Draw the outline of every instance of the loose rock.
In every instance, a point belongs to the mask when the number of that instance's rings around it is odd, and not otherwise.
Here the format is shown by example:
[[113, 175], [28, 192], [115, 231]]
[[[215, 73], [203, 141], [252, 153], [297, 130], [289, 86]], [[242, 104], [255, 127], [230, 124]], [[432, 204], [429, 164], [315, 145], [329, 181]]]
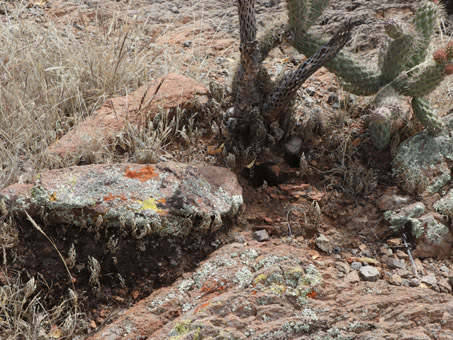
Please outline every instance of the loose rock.
[[406, 266], [403, 260], [395, 258], [390, 258], [387, 262], [387, 266], [391, 269], [396, 269], [394, 268], [402, 269], [406, 269]]
[[380, 274], [378, 269], [375, 267], [367, 265], [360, 268], [359, 271], [360, 275], [364, 281], [376, 282], [378, 279]]
[[269, 236], [267, 231], [264, 228], [263, 230], [259, 230], [254, 232], [252, 236], [254, 237], [252, 238], [260, 242], [268, 241], [269, 240]]
[[322, 234], [316, 238], [315, 243], [318, 248], [323, 251], [327, 253], [330, 253], [331, 247], [330, 240], [324, 235]]
[[434, 273], [430, 273], [430, 274], [423, 277], [422, 276], [421, 282], [431, 287], [433, 287], [437, 286], [437, 281], [436, 277]]

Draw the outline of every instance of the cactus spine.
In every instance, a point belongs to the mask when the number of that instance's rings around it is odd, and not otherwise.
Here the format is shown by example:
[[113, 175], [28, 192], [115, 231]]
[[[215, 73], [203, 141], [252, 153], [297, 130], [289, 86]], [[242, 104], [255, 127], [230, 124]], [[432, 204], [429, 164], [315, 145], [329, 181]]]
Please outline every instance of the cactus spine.
[[[341, 52], [332, 60], [324, 66], [337, 75], [347, 91], [360, 95], [371, 95], [379, 93], [387, 87], [393, 88], [398, 94], [412, 97], [412, 105], [414, 114], [426, 129], [433, 133], [439, 132], [442, 128], [442, 123], [435, 111], [423, 97], [432, 92], [452, 69], [451, 61], [453, 57], [453, 44], [449, 43], [442, 51], [434, 55], [435, 63], [426, 63], [429, 46], [435, 23], [439, 15], [440, 10], [434, 2], [424, 0], [417, 12], [409, 29], [405, 29], [395, 21], [389, 21], [385, 28], [389, 37], [393, 39], [385, 53], [380, 69], [362, 65], [347, 53]], [[389, 141], [390, 131], [390, 125], [384, 121], [380, 115], [373, 114], [375, 122], [370, 125], [372, 140], [377, 149], [383, 149], [383, 139]], [[310, 55], [321, 45], [322, 41], [305, 32], [295, 30], [298, 34], [294, 40], [294, 46], [299, 52]], [[381, 130], [389, 128], [386, 134]], [[288, 0], [288, 3], [295, 1]], [[378, 101], [382, 102], [382, 98]]]
[[390, 140], [390, 136], [391, 112], [387, 107], [377, 107], [373, 112], [371, 116], [371, 122], [369, 126], [370, 137], [374, 145], [378, 150], [382, 150], [386, 148]]

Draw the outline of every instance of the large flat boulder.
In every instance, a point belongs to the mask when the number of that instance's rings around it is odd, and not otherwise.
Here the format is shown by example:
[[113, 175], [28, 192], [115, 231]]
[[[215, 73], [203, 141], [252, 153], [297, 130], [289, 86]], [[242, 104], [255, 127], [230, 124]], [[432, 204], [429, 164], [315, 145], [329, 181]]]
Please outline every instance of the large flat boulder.
[[90, 145], [106, 145], [113, 140], [116, 134], [120, 132], [129, 124], [138, 128], [147, 120], [151, 120], [159, 110], [170, 110], [170, 119], [176, 108], [190, 110], [195, 103], [204, 104], [208, 102], [208, 89], [196, 81], [181, 75], [170, 73], [165, 76], [142, 86], [132, 93], [126, 96], [118, 97], [107, 100], [100, 108], [60, 139], [51, 145], [48, 150], [51, 154], [63, 158], [77, 156]]
[[0, 191], [0, 196], [17, 216], [25, 217], [25, 212], [48, 223], [74, 225], [99, 233], [100, 229], [107, 229], [131, 232], [137, 239], [148, 235], [182, 237], [194, 233], [210, 233], [219, 229], [224, 219], [233, 217], [238, 211], [243, 202], [241, 188], [234, 173], [225, 168], [182, 164], [173, 162], [167, 162], [154, 165], [130, 164], [87, 165], [47, 171], [40, 174], [34, 184], [28, 185], [17, 184]]

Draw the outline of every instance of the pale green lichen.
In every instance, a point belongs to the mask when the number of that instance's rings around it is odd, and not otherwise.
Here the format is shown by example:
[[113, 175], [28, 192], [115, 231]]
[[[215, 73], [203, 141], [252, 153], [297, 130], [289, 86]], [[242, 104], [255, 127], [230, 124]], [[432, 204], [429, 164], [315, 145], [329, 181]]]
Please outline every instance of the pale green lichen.
[[241, 267], [235, 274], [235, 278], [233, 282], [236, 283], [238, 289], [247, 287], [250, 283], [253, 275], [251, 271], [246, 267]]
[[449, 233], [450, 232], [448, 227], [440, 223], [435, 222], [433, 223], [429, 223], [426, 229], [426, 236], [428, 240], [434, 244], [440, 244], [446, 240]]
[[169, 340], [176, 340], [180, 339], [186, 334], [190, 331], [190, 327], [193, 321], [189, 320], [180, 320], [174, 327], [170, 332], [169, 335], [170, 336]]
[[423, 203], [420, 202], [406, 207], [397, 212], [393, 211], [387, 211], [384, 213], [384, 217], [390, 224], [390, 228], [396, 231], [403, 230], [407, 225], [411, 226], [411, 230], [413, 235], [418, 238], [423, 234], [424, 230], [422, 222], [417, 218], [421, 216], [425, 211], [425, 207]]
[[393, 170], [403, 187], [410, 192], [423, 192], [426, 188], [429, 193], [435, 193], [451, 180], [451, 176], [447, 161], [453, 161], [453, 138], [451, 134], [453, 130], [453, 114], [444, 119], [446, 128], [439, 134], [434, 136], [427, 131], [424, 131], [410, 138], [399, 145], [397, 152], [392, 162]]
[[453, 189], [450, 189], [447, 195], [436, 202], [434, 203], [433, 207], [442, 214], [451, 217], [449, 218], [453, 218]]

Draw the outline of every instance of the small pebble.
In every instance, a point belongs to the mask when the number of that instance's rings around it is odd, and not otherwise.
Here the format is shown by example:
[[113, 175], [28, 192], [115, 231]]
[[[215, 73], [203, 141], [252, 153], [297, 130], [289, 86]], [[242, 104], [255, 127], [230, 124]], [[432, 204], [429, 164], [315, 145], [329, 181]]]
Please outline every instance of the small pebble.
[[254, 239], [260, 242], [268, 241], [269, 240], [269, 236], [267, 231], [264, 229], [256, 231], [255, 231], [252, 236], [253, 238]]
[[357, 261], [353, 262], [352, 262], [350, 266], [351, 268], [355, 270], [359, 270], [362, 266], [362, 263], [360, 262], [355, 262]]
[[378, 269], [377, 268], [372, 266], [367, 265], [362, 267], [359, 270], [360, 275], [364, 281], [376, 282], [378, 279], [380, 274]]
[[410, 280], [410, 286], [413, 287], [418, 287], [420, 284], [420, 280], [416, 278], [414, 278]]

